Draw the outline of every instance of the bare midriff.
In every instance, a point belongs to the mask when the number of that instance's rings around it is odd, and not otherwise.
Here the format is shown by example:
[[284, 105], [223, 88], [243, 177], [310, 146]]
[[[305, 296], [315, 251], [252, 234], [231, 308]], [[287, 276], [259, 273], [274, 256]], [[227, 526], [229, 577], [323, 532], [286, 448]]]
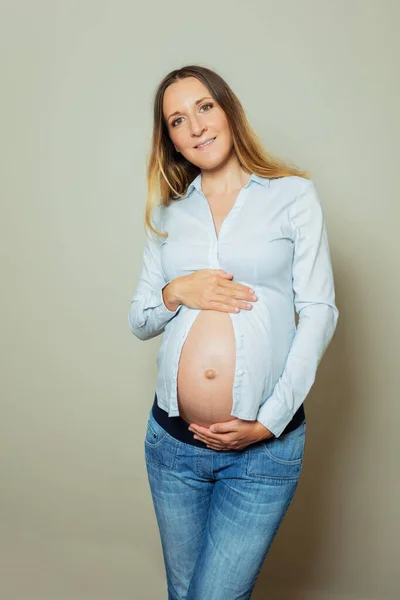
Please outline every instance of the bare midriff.
[[178, 367], [177, 385], [179, 413], [181, 418], [190, 423], [194, 423], [208, 427], [213, 423], [227, 421], [237, 418], [231, 415], [233, 382], [236, 364], [236, 346], [232, 322], [229, 314], [220, 311], [202, 310], [197, 317], [192, 326], [183, 346]]
[[[233, 386], [236, 363], [236, 344], [232, 321], [228, 312], [208, 310], [201, 310], [190, 330], [182, 348], [178, 367], [177, 386], [179, 416], [189, 423], [194, 423], [208, 427], [214, 423], [232, 420], [237, 417], [231, 415], [233, 399]], [[214, 225], [216, 236], [218, 236], [222, 223], [234, 204], [238, 194], [237, 190], [229, 196], [222, 199], [215, 198], [209, 203]]]

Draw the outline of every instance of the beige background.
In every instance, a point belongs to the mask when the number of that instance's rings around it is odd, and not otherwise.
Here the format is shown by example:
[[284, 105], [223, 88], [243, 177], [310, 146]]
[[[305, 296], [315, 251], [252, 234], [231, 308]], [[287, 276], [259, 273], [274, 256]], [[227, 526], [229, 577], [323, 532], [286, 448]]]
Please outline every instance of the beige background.
[[151, 100], [158, 81], [171, 69], [195, 62], [216, 69], [231, 85], [243, 103], [251, 123], [269, 150], [311, 171], [324, 206], [334, 270], [340, 319], [336, 334], [320, 366], [316, 383], [306, 401], [308, 432], [304, 469], [297, 493], [265, 563], [253, 596], [255, 600], [381, 600], [398, 598], [400, 581], [399, 369], [398, 365], [399, 215], [398, 171], [400, 130], [398, 65], [400, 8], [397, 0], [296, 0], [235, 3], [220, 1], [153, 3], [89, 0], [2, 0], [0, 17], [1, 71], [1, 193], [2, 325], [0, 451], [1, 512], [0, 600], [166, 600], [161, 548], [146, 477], [143, 449], [145, 428], [155, 389], [157, 338], [144, 343], [131, 336], [126, 315], [139, 271], [144, 240], [145, 164], [151, 132]]

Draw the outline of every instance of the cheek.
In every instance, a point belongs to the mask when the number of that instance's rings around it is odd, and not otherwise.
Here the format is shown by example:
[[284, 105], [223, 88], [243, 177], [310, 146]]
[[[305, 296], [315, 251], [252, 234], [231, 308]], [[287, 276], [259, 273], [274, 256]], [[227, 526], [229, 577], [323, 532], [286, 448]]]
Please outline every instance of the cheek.
[[182, 152], [184, 152], [190, 150], [193, 143], [191, 136], [187, 133], [186, 133], [181, 130], [171, 137], [172, 140], [174, 145]]
[[223, 122], [216, 123], [215, 126], [215, 130], [218, 131], [220, 138], [220, 143], [221, 143], [228, 148], [230, 148], [231, 147], [233, 143], [233, 139], [232, 135], [231, 130], [228, 123], [224, 120]]
[[213, 124], [217, 130], [229, 137], [231, 136], [231, 132], [228, 120], [227, 121], [226, 115], [222, 112], [220, 112], [215, 114], [215, 121]]
[[179, 136], [170, 131], [169, 130], [169, 135], [171, 143], [175, 146], [179, 148], [180, 145]]

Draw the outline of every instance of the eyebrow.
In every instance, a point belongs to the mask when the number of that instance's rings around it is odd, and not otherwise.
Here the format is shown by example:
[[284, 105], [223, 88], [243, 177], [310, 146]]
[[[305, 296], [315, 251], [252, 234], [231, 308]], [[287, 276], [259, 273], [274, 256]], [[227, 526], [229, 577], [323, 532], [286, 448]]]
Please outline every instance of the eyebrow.
[[[196, 100], [194, 104], [197, 106], [199, 104], [204, 100], [212, 97], [208, 96], [205, 96], [207, 97], [203, 97], [197, 100]], [[174, 111], [176, 112], [170, 114], [167, 120], [168, 121], [173, 116], [180, 114], [181, 111]]]

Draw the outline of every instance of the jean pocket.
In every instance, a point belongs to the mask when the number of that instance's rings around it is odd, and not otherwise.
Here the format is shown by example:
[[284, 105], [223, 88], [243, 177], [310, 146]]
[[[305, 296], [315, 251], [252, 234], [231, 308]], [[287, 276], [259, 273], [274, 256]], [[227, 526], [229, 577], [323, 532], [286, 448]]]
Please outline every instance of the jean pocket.
[[305, 446], [306, 421], [303, 421], [303, 423], [293, 430], [288, 433], [277, 438], [270, 438], [261, 446], [262, 450], [273, 460], [280, 464], [286, 464], [291, 465], [301, 463], [303, 459]]
[[150, 462], [173, 470], [178, 445], [176, 440], [162, 427], [158, 423], [151, 412], [147, 424], [144, 445], [146, 462]]
[[297, 480], [301, 473], [305, 447], [306, 421], [294, 430], [277, 438], [270, 438], [257, 447], [250, 449], [248, 456], [246, 471], [249, 476], [256, 476], [268, 479], [273, 482], [280, 483]]

